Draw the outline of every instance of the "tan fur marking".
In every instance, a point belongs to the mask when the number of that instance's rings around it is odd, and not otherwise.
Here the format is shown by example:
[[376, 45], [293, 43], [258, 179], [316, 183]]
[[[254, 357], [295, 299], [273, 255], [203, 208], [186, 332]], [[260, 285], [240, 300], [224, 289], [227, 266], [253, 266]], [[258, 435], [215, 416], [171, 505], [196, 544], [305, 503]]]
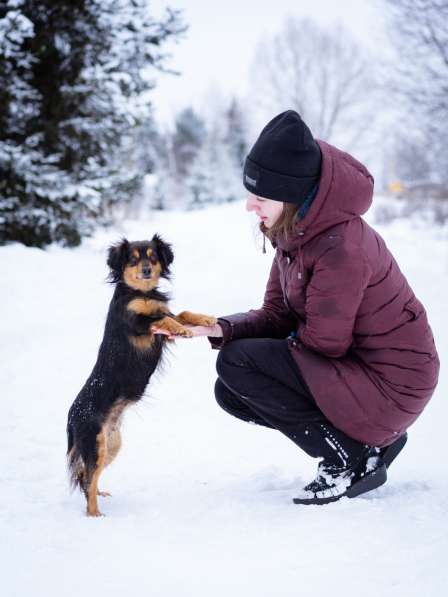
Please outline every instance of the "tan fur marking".
[[121, 434], [119, 430], [109, 433], [107, 437], [107, 453], [106, 457], [105, 466], [110, 465], [116, 457], [121, 448], [122, 444]]
[[141, 264], [134, 266], [127, 265], [123, 274], [123, 279], [127, 285], [134, 289], [146, 292], [156, 287], [159, 281], [161, 271], [161, 267], [160, 263], [157, 263], [152, 266], [151, 272], [151, 277], [147, 279], [138, 278], [137, 276], [141, 274]]
[[126, 400], [121, 400], [112, 407], [106, 420], [103, 425], [102, 430], [97, 436], [98, 456], [94, 472], [90, 483], [86, 491], [87, 505], [87, 515], [96, 517], [102, 515], [98, 507], [97, 496], [109, 496], [109, 492], [103, 492], [98, 489], [98, 484], [99, 478], [102, 472], [116, 457], [121, 447], [121, 439], [120, 428], [123, 414], [125, 409], [129, 404]]
[[174, 335], [178, 335], [186, 337], [192, 337], [192, 332], [179, 323], [173, 318], [168, 316], [158, 321], [154, 325], [158, 328], [163, 329], [169, 332]]
[[151, 256], [153, 252], [154, 251], [150, 248], [148, 248], [146, 252], [148, 258], [151, 257]]
[[202, 326], [209, 326], [217, 324], [217, 319], [215, 317], [201, 314], [197, 314], [192, 312], [187, 311], [183, 311], [174, 318], [182, 324], [186, 324]]
[[121, 400], [113, 406], [104, 424], [103, 428], [106, 434], [106, 455], [105, 466], [108, 466], [116, 457], [121, 447], [121, 439], [120, 428], [124, 411], [128, 404], [125, 400]]
[[[75, 479], [83, 480], [85, 477], [85, 469], [84, 464], [82, 458], [78, 457], [74, 463], [74, 471], [73, 475]], [[75, 451], [76, 447], [77, 446], [73, 446], [68, 454], [68, 460], [71, 461], [72, 459], [73, 452]]]
[[168, 313], [168, 309], [164, 303], [155, 300], [142, 298], [138, 298], [128, 302], [127, 309], [134, 312], [138, 314], [149, 315], [153, 314], [156, 311], [160, 311], [164, 313]]
[[101, 431], [97, 436], [97, 441], [98, 457], [93, 476], [87, 491], [87, 515], [96, 517], [102, 515], [98, 508], [97, 496], [98, 494], [98, 480], [105, 466], [106, 454], [106, 437], [104, 431]]
[[139, 259], [140, 256], [138, 251], [136, 250], [135, 249], [132, 253], [133, 257], [137, 259]]
[[129, 406], [129, 401], [122, 399], [117, 401], [111, 409], [105, 421], [104, 425], [112, 429], [114, 429], [120, 426], [124, 410]]
[[129, 336], [129, 340], [133, 346], [137, 349], [141, 351], [148, 350], [151, 346], [154, 340], [154, 335], [149, 335], [133, 336]]

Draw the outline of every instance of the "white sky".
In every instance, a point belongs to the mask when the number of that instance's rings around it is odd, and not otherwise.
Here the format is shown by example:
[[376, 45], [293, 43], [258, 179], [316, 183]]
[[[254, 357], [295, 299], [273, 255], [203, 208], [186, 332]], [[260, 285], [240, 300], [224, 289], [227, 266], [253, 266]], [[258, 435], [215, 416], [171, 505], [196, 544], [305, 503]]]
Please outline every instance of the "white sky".
[[[206, 105], [207, 98], [220, 93], [226, 97], [233, 94], [243, 97], [248, 95], [248, 76], [257, 43], [265, 36], [278, 32], [288, 15], [301, 16], [310, 16], [326, 25], [338, 20], [376, 52], [382, 53], [381, 48], [384, 44], [381, 0], [227, 0], [223, 2], [200, 0], [155, 0], [150, 3], [151, 13], [158, 17], [166, 6], [183, 10], [184, 19], [190, 26], [184, 38], [172, 48], [171, 67], [183, 73], [177, 77], [166, 75], [158, 77], [158, 86], [150, 94], [158, 119], [167, 124], [171, 124], [177, 111], [189, 103], [200, 110]], [[263, 92], [259, 89], [252, 92]]]

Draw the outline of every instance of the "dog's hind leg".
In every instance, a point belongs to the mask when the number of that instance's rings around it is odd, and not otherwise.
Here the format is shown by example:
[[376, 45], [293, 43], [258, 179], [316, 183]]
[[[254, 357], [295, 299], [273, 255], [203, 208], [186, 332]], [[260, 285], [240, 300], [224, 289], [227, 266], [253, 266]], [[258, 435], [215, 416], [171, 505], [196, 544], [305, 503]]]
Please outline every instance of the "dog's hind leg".
[[[105, 467], [112, 463], [120, 450], [122, 443], [120, 430], [123, 413], [128, 404], [127, 400], [119, 400], [112, 408], [109, 413], [103, 428], [106, 442], [105, 444], [106, 450], [104, 467]], [[104, 497], [110, 497], [110, 493], [97, 490], [97, 495]]]
[[[105, 467], [112, 463], [116, 457], [122, 445], [121, 436], [119, 429], [110, 429], [110, 427], [107, 431], [106, 440], [106, 444], [107, 448], [106, 453]], [[112, 495], [108, 492], [98, 490], [97, 495], [104, 497], [109, 497]]]
[[86, 490], [87, 506], [87, 516], [102, 516], [102, 515], [98, 508], [97, 498], [98, 492], [98, 481], [100, 476], [106, 465], [106, 455], [107, 451], [106, 440], [106, 435], [103, 429], [97, 436], [96, 440], [97, 444], [97, 461], [89, 484]]
[[[106, 442], [107, 442], [107, 447], [105, 467], [106, 466], [110, 465], [117, 455], [121, 447], [121, 435], [119, 430], [108, 431]], [[108, 492], [100, 491], [98, 489], [98, 495], [104, 497], [109, 497], [112, 495]]]

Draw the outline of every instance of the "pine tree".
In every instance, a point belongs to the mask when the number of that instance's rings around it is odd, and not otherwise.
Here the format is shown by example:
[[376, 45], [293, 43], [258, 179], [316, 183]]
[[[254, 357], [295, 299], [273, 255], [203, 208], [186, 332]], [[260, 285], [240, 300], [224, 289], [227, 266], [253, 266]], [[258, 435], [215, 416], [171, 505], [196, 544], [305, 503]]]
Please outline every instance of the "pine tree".
[[135, 127], [149, 117], [149, 105], [145, 94], [153, 85], [147, 69], [164, 69], [165, 57], [160, 46], [183, 31], [178, 14], [169, 10], [160, 22], [150, 17], [147, 0], [8, 0], [0, 4], [0, 242], [15, 240], [28, 245], [43, 246], [55, 240], [70, 246], [78, 244], [83, 236], [91, 231], [95, 223], [111, 221], [114, 205], [130, 200], [139, 187], [143, 173], [138, 166], [138, 160], [131, 150]]
[[176, 116], [174, 133], [165, 133], [155, 161], [155, 174], [157, 181], [151, 207], [162, 209], [178, 208], [183, 209], [197, 209], [209, 205], [233, 201], [242, 197], [244, 192], [241, 181], [243, 161], [247, 152], [246, 125], [243, 112], [235, 98], [228, 106], [216, 106], [210, 123], [206, 123], [201, 116], [190, 107], [185, 108]]
[[248, 151], [247, 138], [247, 132], [246, 121], [241, 107], [237, 99], [233, 98], [228, 109], [226, 110], [225, 115], [226, 126], [227, 130], [225, 136], [225, 141], [229, 148], [230, 153], [235, 162], [236, 167], [241, 167]]
[[179, 113], [176, 119], [172, 145], [177, 172], [180, 177], [186, 175], [194, 159], [198, 153], [204, 141], [206, 133], [205, 123], [195, 112], [191, 107], [187, 107]]
[[151, 207], [158, 209], [185, 208], [189, 203], [189, 199], [186, 194], [186, 180], [206, 138], [206, 128], [204, 122], [190, 106], [179, 112], [175, 120], [175, 127], [173, 132], [169, 131], [152, 140], [153, 147], [154, 169], [157, 180], [152, 198]]
[[223, 130], [224, 119], [218, 114], [215, 124], [209, 129], [205, 140], [189, 170], [188, 174], [185, 178], [185, 185], [186, 189], [184, 194], [187, 200], [187, 208], [192, 209], [206, 206], [208, 204], [218, 204], [237, 200], [242, 196], [241, 167], [236, 159], [235, 152], [234, 138], [228, 138], [228, 131]]

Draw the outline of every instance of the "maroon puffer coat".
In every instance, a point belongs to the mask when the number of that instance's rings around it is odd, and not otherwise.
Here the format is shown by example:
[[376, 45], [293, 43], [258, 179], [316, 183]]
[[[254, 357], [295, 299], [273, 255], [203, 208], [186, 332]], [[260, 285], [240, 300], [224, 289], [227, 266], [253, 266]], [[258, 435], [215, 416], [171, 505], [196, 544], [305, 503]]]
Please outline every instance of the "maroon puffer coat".
[[217, 347], [230, 340], [245, 337], [285, 338], [294, 330], [297, 337], [289, 340], [290, 349], [319, 407], [333, 424], [353, 438], [371, 445], [383, 446], [392, 442], [416, 420], [433, 393], [438, 380], [439, 360], [425, 310], [414, 294], [381, 236], [360, 217], [372, 205], [373, 179], [365, 167], [349, 155], [326, 143], [319, 141], [323, 159], [319, 191], [308, 212], [289, 237], [278, 237], [275, 242], [276, 250], [262, 308], [221, 318], [225, 335], [222, 342], [211, 342]]

